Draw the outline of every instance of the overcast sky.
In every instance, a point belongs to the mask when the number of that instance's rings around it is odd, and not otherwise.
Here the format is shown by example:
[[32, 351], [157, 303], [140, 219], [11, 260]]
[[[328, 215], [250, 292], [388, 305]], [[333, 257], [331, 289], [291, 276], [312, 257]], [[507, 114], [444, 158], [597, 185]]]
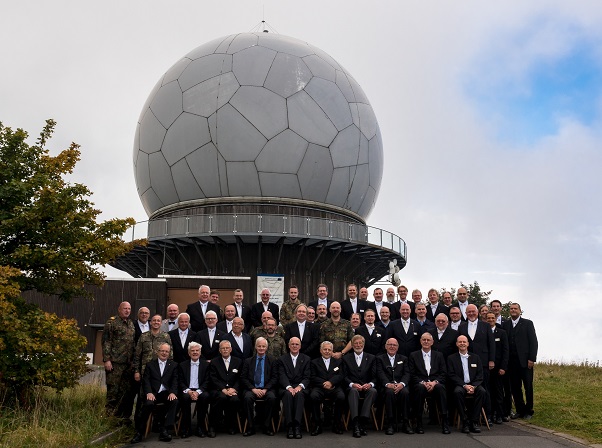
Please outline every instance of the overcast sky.
[[217, 37], [252, 30], [264, 18], [277, 32], [309, 42], [330, 54], [354, 76], [369, 97], [381, 127], [386, 164], [380, 194], [367, 224], [399, 234], [408, 244], [408, 264], [401, 277], [409, 289], [449, 288], [477, 280], [485, 290], [493, 290], [492, 298], [521, 302], [525, 317], [535, 320], [542, 360], [602, 360], [602, 327], [591, 313], [601, 304], [602, 184], [602, 12], [599, 1], [412, 2], [388, 1], [178, 1], [3, 1], [0, 17], [0, 120], [7, 126], [24, 128], [36, 137], [48, 117], [59, 123], [51, 147], [54, 153], [75, 141], [82, 146], [82, 159], [73, 178], [90, 186], [103, 219], [131, 216], [140, 221], [147, 218], [137, 195], [132, 166], [133, 137], [140, 111], [154, 84], [172, 64], [192, 49]]

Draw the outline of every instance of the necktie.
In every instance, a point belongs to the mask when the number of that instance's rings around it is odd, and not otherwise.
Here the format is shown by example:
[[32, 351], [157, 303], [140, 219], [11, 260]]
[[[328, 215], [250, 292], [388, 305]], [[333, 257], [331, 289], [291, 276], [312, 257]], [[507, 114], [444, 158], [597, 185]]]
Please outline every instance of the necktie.
[[403, 327], [405, 332], [407, 333], [408, 331], [409, 325], [408, 321], [402, 320]]
[[356, 362], [358, 367], [362, 366], [361, 365], [361, 360], [362, 360], [361, 356], [357, 355], [356, 356]]
[[471, 383], [470, 382], [470, 377], [468, 367], [468, 360], [469, 356], [468, 354], [462, 355], [464, 354], [460, 354], [463, 369], [464, 381], [467, 384]]
[[430, 353], [426, 353], [424, 356], [425, 367], [426, 369], [427, 375], [430, 375], [431, 367]]
[[213, 344], [214, 337], [215, 331], [214, 329], [209, 329], [208, 332], [210, 344], [208, 345], [212, 346]]
[[468, 333], [472, 341], [473, 340], [474, 340], [477, 328], [477, 321], [473, 321], [475, 322], [469, 322], [468, 329]]
[[230, 360], [228, 359], [224, 359], [224, 362], [226, 370], [227, 371], [229, 370]]
[[292, 357], [292, 363], [294, 368], [296, 368], [296, 362], [297, 358], [296, 357]]
[[254, 382], [256, 387], [261, 388], [263, 387], [262, 380], [261, 382], [263, 367], [263, 361], [264, 359], [265, 358], [261, 357], [257, 359], [257, 364], [254, 375]]
[[170, 325], [174, 325], [175, 323], [175, 321], [168, 321], [169, 326]]
[[195, 362], [191, 361], [191, 369], [190, 382], [189, 387], [190, 385], [190, 389], [196, 390], [199, 386], [198, 381], [198, 377], [199, 361]]
[[165, 361], [159, 361], [159, 364], [161, 376], [163, 376], [164, 371], [165, 367]]

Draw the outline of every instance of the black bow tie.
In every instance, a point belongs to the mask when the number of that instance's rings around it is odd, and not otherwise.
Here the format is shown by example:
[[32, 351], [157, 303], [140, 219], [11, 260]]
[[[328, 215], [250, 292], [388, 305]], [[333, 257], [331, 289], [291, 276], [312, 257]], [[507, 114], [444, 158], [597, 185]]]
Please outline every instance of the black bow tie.
[[171, 325], [175, 324], [175, 321], [169, 321], [168, 324]]

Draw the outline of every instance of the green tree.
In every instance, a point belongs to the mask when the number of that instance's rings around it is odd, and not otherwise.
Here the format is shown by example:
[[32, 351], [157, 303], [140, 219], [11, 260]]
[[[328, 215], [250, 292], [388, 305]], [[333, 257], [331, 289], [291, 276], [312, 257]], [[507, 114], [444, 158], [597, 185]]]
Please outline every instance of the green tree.
[[46, 147], [56, 123], [48, 119], [35, 145], [27, 144], [28, 133], [21, 129], [13, 130], [0, 123], [0, 352], [0, 389], [0, 396], [10, 396], [11, 391], [26, 406], [36, 386], [49, 386], [60, 390], [72, 386], [85, 371], [86, 356], [82, 352], [86, 341], [79, 333], [75, 320], [60, 318], [24, 301], [21, 297], [21, 291], [32, 289], [69, 301], [76, 297], [88, 297], [89, 293], [84, 288], [86, 284], [102, 285], [104, 276], [96, 266], [105, 265], [143, 241], [124, 242], [120, 236], [135, 222], [132, 218], [108, 220], [100, 223], [95, 221], [100, 213], [89, 199], [91, 192], [85, 185], [69, 182], [64, 178], [72, 172], [81, 155], [78, 145], [74, 143], [53, 158]]
[[[492, 290], [486, 291], [482, 291], [479, 283], [475, 280], [473, 284], [466, 285], [462, 282], [460, 282], [460, 287], [466, 288], [468, 295], [468, 302], [474, 304], [478, 307], [484, 304], [490, 305]], [[501, 315], [505, 318], [509, 318], [509, 306], [512, 302], [511, 301], [504, 303], [502, 301], [502, 308]], [[451, 288], [449, 291], [445, 288], [440, 288], [439, 292], [440, 296], [446, 291], [450, 292], [452, 296], [452, 300], [456, 300], [456, 288]]]
[[16, 278], [22, 290], [35, 289], [40, 292], [57, 295], [60, 299], [68, 301], [77, 296], [85, 296], [89, 294], [84, 288], [85, 284], [101, 285], [105, 276], [94, 266], [104, 265], [130, 250], [134, 243], [125, 244], [120, 236], [135, 222], [132, 218], [110, 220], [98, 223], [96, 219], [101, 212], [93, 207], [93, 203], [89, 199], [90, 191], [84, 184], [67, 182], [65, 176], [71, 173], [80, 157], [79, 145], [74, 143], [54, 157], [50, 156], [46, 144], [52, 135], [55, 125], [53, 120], [48, 119], [35, 145], [27, 144], [28, 133], [21, 129], [13, 130], [0, 124], [0, 266], [9, 266], [19, 269], [22, 273]]

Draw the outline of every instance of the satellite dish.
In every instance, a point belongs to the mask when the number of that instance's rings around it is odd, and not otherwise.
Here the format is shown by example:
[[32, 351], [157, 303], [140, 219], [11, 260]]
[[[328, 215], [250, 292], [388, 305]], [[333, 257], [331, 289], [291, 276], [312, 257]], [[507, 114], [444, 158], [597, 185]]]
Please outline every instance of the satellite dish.
[[392, 275], [391, 282], [393, 285], [397, 287], [401, 285], [401, 280], [399, 274], [400, 273], [396, 273]]
[[398, 273], [399, 273], [400, 269], [397, 265], [397, 260], [395, 259], [389, 262], [389, 268], [390, 280], [393, 285], [398, 286], [401, 284], [401, 280]]

